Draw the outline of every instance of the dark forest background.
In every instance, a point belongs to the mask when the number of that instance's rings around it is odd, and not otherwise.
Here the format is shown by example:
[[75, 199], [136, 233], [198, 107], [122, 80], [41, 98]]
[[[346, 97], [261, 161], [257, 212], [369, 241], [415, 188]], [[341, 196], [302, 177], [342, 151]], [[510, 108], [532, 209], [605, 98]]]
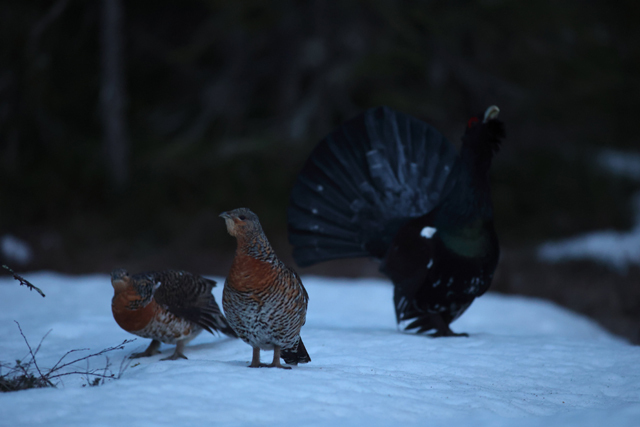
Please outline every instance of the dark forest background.
[[[633, 221], [629, 200], [639, 184], [606, 173], [594, 166], [594, 157], [601, 149], [636, 150], [640, 91], [640, 3], [634, 1], [574, 0], [399, 1], [395, 0], [291, 1], [148, 1], [6, 0], [0, 3], [0, 236], [10, 233], [29, 243], [34, 257], [22, 270], [48, 269], [72, 273], [107, 272], [122, 265], [133, 271], [179, 267], [203, 274], [226, 274], [235, 244], [217, 214], [243, 205], [257, 212], [277, 252], [292, 266], [284, 215], [293, 179], [315, 143], [343, 121], [372, 106], [387, 105], [432, 123], [456, 146], [469, 117], [496, 103], [507, 128], [507, 138], [492, 170], [496, 223], [504, 250], [493, 290], [545, 297], [592, 316], [615, 332], [640, 342], [640, 273], [636, 267], [622, 274], [588, 262], [547, 265], [536, 260], [534, 249], [541, 242], [602, 228], [628, 229]], [[376, 265], [364, 260], [324, 264], [300, 272], [351, 276], [376, 275]]]

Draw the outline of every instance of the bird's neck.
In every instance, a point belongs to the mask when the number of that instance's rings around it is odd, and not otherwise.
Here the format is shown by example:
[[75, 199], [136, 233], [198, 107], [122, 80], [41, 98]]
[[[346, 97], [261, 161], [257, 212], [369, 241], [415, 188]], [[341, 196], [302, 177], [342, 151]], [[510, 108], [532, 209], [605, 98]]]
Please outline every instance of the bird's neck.
[[129, 332], [137, 331], [143, 329], [155, 315], [157, 308], [157, 304], [151, 299], [146, 303], [143, 302], [139, 294], [131, 286], [130, 288], [116, 292], [112, 300], [112, 311], [114, 318], [120, 327]]
[[112, 300], [112, 306], [125, 307], [130, 310], [136, 310], [147, 305], [152, 300], [152, 294], [143, 288], [141, 293], [138, 284], [128, 284], [125, 286], [114, 286], [114, 296]]
[[458, 172], [454, 174], [456, 181], [452, 189], [441, 203], [436, 219], [439, 224], [451, 224], [454, 228], [478, 221], [491, 220], [493, 216], [489, 176], [489, 170], [491, 163], [491, 156], [484, 153], [477, 153], [463, 146], [457, 166]]
[[277, 261], [277, 258], [269, 242], [263, 232], [255, 232], [257, 233], [245, 234], [237, 236], [237, 245], [236, 256], [249, 256], [255, 259], [266, 262], [273, 263]]

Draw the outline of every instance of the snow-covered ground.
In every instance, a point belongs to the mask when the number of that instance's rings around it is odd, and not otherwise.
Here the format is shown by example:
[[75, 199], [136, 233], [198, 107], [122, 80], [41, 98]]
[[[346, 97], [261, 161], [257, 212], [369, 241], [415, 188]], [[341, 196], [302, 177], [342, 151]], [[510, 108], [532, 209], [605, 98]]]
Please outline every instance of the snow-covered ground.
[[[548, 426], [640, 426], [640, 349], [614, 337], [589, 320], [544, 301], [528, 298], [488, 294], [477, 300], [452, 329], [470, 333], [470, 338], [429, 338], [399, 332], [395, 326], [391, 288], [385, 281], [302, 277], [310, 296], [307, 324], [301, 333], [313, 362], [288, 370], [247, 368], [251, 347], [238, 340], [202, 334], [184, 350], [190, 360], [162, 361], [174, 348], [162, 345], [163, 355], [128, 361], [122, 378], [96, 387], [81, 387], [85, 380], [79, 375], [67, 378], [59, 388], [0, 393], [0, 426], [210, 426], [214, 425], [299, 426]], [[14, 321], [18, 321], [33, 346], [51, 329], [36, 358], [41, 367], [51, 367], [68, 349], [90, 348], [93, 353], [132, 337], [117, 326], [109, 312], [112, 289], [107, 275], [67, 276], [51, 273], [33, 273], [24, 276], [47, 294], [45, 299], [9, 278], [0, 278], [0, 361], [26, 360], [27, 349]], [[109, 355], [114, 371], [130, 352], [143, 350], [149, 341], [140, 339]], [[104, 366], [104, 359], [91, 360], [91, 368]], [[214, 292], [220, 303], [222, 282]]]

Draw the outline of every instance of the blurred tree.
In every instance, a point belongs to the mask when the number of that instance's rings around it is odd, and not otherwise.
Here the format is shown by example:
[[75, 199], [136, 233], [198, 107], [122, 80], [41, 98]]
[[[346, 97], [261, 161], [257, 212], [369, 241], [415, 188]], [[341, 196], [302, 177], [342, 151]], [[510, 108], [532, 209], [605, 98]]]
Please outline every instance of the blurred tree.
[[122, 4], [120, 0], [102, 0], [101, 35], [101, 80], [100, 97], [102, 122], [104, 130], [104, 141], [106, 157], [107, 169], [111, 181], [117, 190], [123, 190], [129, 181], [129, 140], [127, 134], [125, 114], [126, 97], [125, 90], [123, 39], [123, 17]]
[[623, 181], [600, 176], [590, 165], [589, 150], [604, 146], [631, 148], [637, 143], [634, 118], [640, 93], [640, 31], [636, 25], [639, 6], [632, 2], [526, 0], [521, 2], [448, 0], [302, 1], [290, 0], [226, 2], [221, 0], [72, 2], [67, 0], [1, 1], [0, 5], [0, 198], [2, 205], [0, 233], [9, 230], [42, 248], [55, 246], [71, 267], [77, 263], [70, 254], [134, 258], [165, 248], [215, 249], [223, 228], [211, 225], [212, 213], [246, 205], [258, 212], [268, 233], [285, 231], [284, 209], [292, 179], [314, 144], [332, 128], [367, 107], [384, 104], [431, 122], [456, 144], [468, 117], [495, 103], [501, 107], [508, 137], [494, 169], [497, 224], [503, 237], [519, 244], [600, 227], [624, 227], [630, 223], [623, 204], [632, 187]]

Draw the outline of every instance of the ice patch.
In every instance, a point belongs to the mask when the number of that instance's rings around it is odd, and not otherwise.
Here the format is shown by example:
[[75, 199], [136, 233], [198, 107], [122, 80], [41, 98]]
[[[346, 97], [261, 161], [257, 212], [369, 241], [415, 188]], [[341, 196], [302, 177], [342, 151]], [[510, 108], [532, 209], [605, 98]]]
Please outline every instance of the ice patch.
[[432, 236], [436, 233], [437, 229], [432, 227], [427, 226], [422, 229], [420, 235], [428, 239], [432, 238]]

